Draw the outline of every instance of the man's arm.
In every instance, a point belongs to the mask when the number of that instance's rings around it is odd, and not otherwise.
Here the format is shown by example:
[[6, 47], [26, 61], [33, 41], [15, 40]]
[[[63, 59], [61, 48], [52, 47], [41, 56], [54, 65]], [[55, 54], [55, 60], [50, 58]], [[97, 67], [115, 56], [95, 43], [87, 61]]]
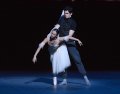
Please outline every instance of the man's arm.
[[69, 40], [69, 37], [72, 37], [75, 31], [74, 30], [70, 30], [69, 33], [69, 35], [65, 36], [63, 37], [65, 37], [64, 40], [67, 41]]
[[74, 30], [70, 30], [69, 35], [67, 36], [72, 37], [75, 31]]
[[[69, 35], [67, 36], [72, 37], [73, 36], [76, 30], [77, 25], [76, 23], [75, 20], [72, 20], [71, 26], [69, 31]], [[67, 41], [69, 41], [67, 40]], [[66, 38], [67, 39], [67, 38]]]
[[[83, 45], [82, 42], [78, 39], [74, 37], [67, 36], [68, 40], [70, 39], [78, 42], [80, 46]], [[59, 37], [58, 40], [59, 38], [60, 42], [66, 40], [65, 38], [67, 37]]]
[[[51, 33], [53, 29], [59, 29], [61, 24], [62, 24], [62, 21], [64, 17], [63, 16], [62, 14], [61, 17], [59, 19], [57, 23], [47, 36], [48, 39], [50, 39]], [[64, 12], [63, 11], [63, 13], [64, 13]]]
[[69, 39], [77, 41], [81, 47], [83, 45], [81, 41], [78, 39], [74, 37], [69, 37]]
[[70, 26], [69, 36], [72, 37], [76, 30], [77, 24], [75, 20], [72, 20], [71, 27]]
[[59, 29], [60, 25], [58, 24], [56, 24], [52, 30], [49, 32], [51, 33], [53, 29]]

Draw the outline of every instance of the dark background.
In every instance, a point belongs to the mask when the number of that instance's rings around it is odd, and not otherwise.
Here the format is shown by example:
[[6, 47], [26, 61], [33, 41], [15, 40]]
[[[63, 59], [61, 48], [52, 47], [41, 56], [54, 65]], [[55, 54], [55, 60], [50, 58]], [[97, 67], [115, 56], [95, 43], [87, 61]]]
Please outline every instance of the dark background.
[[[0, 36], [1, 40], [0, 45], [0, 70], [31, 70], [46, 71], [51, 70], [51, 65], [49, 59], [49, 55], [46, 44], [45, 48], [39, 53], [38, 57], [38, 61], [35, 65], [32, 63], [32, 59], [35, 52], [37, 48], [39, 43], [44, 39], [57, 22], [61, 14], [62, 9], [67, 5], [69, 5], [73, 7], [74, 8], [74, 12], [73, 16], [75, 20], [76, 20], [78, 25], [76, 33], [76, 37], [80, 39], [83, 43], [83, 47], [81, 47], [77, 46], [81, 55], [82, 60], [85, 67], [87, 71], [108, 70], [112, 71], [115, 70], [120, 70], [120, 57], [119, 52], [120, 54], [119, 45], [119, 37], [120, 16], [119, 14], [120, 10], [120, 2], [113, 0], [115, 1], [110, 1], [98, 0], [94, 1], [94, 2], [90, 0], [77, 0], [74, 2], [62, 0], [44, 0], [46, 1], [38, 0], [33, 0], [29, 1], [21, 0], [18, 0], [14, 1], [8, 1], [10, 2], [5, 1], [1, 3], [0, 8], [0, 16], [1, 22], [0, 20], [1, 25]], [[76, 64], [72, 63], [72, 67], [69, 69], [73, 70], [77, 70], [75, 65]]]

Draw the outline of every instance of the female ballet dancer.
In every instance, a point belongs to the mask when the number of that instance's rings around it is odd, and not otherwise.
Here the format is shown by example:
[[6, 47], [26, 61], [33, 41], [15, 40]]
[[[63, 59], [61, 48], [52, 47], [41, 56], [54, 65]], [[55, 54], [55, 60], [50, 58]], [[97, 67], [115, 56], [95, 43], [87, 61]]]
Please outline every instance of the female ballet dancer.
[[[40, 43], [34, 55], [33, 60], [34, 65], [37, 60], [37, 55], [42, 48], [43, 48], [46, 43], [48, 43], [49, 46], [48, 49], [50, 53], [50, 59], [52, 63], [53, 79], [53, 85], [56, 86], [57, 84], [57, 74], [61, 72], [64, 72], [66, 68], [67, 68], [71, 65], [67, 49], [66, 45], [64, 43], [60, 43], [66, 39], [66, 37], [62, 37], [58, 37], [58, 31], [57, 29], [53, 29], [51, 33], [50, 39], [46, 38]], [[74, 40], [78, 42], [81, 47], [82, 43], [80, 40], [73, 37], [67, 37], [69, 39]]]

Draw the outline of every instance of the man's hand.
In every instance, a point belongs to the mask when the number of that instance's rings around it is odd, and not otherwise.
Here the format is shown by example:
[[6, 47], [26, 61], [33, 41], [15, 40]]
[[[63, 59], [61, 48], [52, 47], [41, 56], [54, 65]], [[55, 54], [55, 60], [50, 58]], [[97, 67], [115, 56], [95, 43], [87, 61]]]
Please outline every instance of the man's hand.
[[79, 39], [78, 41], [79, 45], [82, 46], [83, 45], [81, 41]]
[[34, 65], [36, 61], [37, 63], [37, 59], [36, 56], [34, 56], [32, 62], [33, 60]]

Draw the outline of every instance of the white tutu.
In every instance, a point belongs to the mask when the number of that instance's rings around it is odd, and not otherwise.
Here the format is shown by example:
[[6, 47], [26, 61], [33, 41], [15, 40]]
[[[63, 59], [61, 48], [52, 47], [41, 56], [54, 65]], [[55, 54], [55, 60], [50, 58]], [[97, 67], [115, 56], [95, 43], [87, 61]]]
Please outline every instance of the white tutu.
[[71, 65], [70, 60], [67, 49], [66, 45], [61, 45], [56, 51], [52, 56], [51, 54], [51, 59], [52, 65], [53, 73], [57, 74], [61, 72], [65, 71], [65, 69]]

